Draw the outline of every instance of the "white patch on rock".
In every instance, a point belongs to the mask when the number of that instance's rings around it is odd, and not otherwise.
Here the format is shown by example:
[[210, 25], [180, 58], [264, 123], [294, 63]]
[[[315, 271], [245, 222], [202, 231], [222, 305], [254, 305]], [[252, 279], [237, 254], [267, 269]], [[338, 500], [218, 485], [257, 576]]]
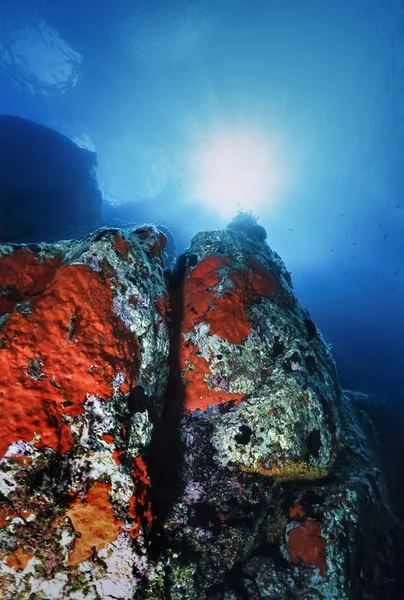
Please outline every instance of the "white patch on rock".
[[68, 576], [67, 573], [56, 573], [52, 580], [42, 582], [37, 586], [36, 593], [37, 597], [42, 597], [47, 599], [45, 600], [59, 600], [64, 597], [64, 588], [68, 580]]
[[120, 533], [117, 540], [98, 552], [99, 557], [106, 563], [107, 577], [99, 578], [95, 583], [98, 593], [101, 598], [114, 600], [121, 598], [128, 599], [132, 598], [136, 588], [136, 580], [134, 576], [132, 566], [134, 562], [136, 554], [132, 546], [132, 541], [130, 537], [127, 533]]

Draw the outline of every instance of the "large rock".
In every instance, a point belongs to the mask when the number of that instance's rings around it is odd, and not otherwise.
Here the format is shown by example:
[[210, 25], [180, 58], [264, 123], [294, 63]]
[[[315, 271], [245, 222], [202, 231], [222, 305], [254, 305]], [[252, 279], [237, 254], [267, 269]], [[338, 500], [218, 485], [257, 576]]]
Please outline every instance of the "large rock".
[[[207, 598], [211, 600], [313, 598], [332, 600], [396, 597], [392, 585], [395, 561], [396, 525], [389, 509], [384, 485], [353, 402], [340, 388], [333, 358], [320, 332], [293, 294], [290, 276], [279, 256], [267, 246], [263, 229], [249, 215], [241, 215], [226, 229], [198, 233], [179, 262], [179, 270], [171, 291], [174, 323], [171, 362], [171, 379], [167, 409], [168, 447], [174, 448], [173, 424], [177, 421], [179, 456], [171, 479], [178, 487], [178, 495], [169, 505], [161, 507], [161, 534], [170, 562], [168, 575], [171, 600]], [[165, 598], [164, 592], [152, 585], [144, 597]], [[167, 473], [173, 458], [172, 453], [161, 474]], [[170, 484], [163, 478], [163, 488]]]
[[168, 339], [165, 321], [167, 298], [162, 269], [163, 236], [154, 228], [143, 228], [127, 235], [115, 230], [102, 230], [82, 241], [32, 247], [2, 246], [0, 253], [0, 278], [3, 293], [0, 361], [1, 383], [0, 393], [1, 523], [3, 527], [1, 551], [1, 598], [131, 598], [147, 567], [144, 532], [153, 518], [149, 492], [150, 484], [145, 458], [155, 420], [160, 415], [168, 371]]
[[16, 116], [0, 115], [0, 242], [33, 242], [46, 240], [51, 241], [79, 235], [98, 226], [101, 219], [101, 196], [95, 176], [97, 162], [95, 154], [79, 147], [66, 137], [59, 133], [39, 124]]
[[374, 433], [355, 397], [341, 390], [332, 356], [319, 331], [293, 294], [290, 276], [279, 256], [266, 245], [264, 231], [250, 215], [241, 215], [226, 229], [198, 233], [180, 260], [167, 288], [162, 266], [165, 237], [151, 226], [130, 231], [101, 230], [78, 242], [0, 247], [0, 309], [2, 313], [0, 342], [1, 466], [1, 595], [5, 598], [65, 599], [237, 600], [326, 598], [330, 600], [397, 599], [393, 586], [399, 538], [369, 439]]

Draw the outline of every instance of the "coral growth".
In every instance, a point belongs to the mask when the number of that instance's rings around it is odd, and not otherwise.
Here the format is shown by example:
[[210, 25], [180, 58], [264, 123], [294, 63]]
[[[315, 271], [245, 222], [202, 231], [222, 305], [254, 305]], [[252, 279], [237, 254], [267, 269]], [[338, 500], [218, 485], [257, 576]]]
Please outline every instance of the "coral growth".
[[22, 247], [10, 253], [7, 253], [0, 257], [0, 287], [1, 291], [0, 306], [0, 314], [12, 312], [15, 306], [19, 302], [24, 302], [42, 293], [47, 285], [53, 277], [57, 269], [61, 265], [62, 256], [50, 257], [42, 260], [31, 251], [26, 248]]
[[88, 558], [93, 554], [94, 548], [98, 550], [115, 541], [122, 530], [123, 523], [114, 517], [111, 503], [109, 499], [109, 493], [111, 489], [110, 484], [95, 481], [93, 486], [89, 491], [83, 502], [77, 499], [67, 511], [65, 516], [69, 518], [78, 537], [75, 541], [73, 550], [70, 554], [67, 564], [70, 566], [75, 566]]
[[[167, 381], [168, 331], [162, 315], [156, 312], [155, 306], [166, 307], [167, 297], [161, 264], [161, 235], [152, 227], [124, 234], [115, 230], [100, 230], [80, 242], [64, 242], [53, 246], [41, 245], [22, 249], [8, 246], [2, 249], [4, 281], [8, 283], [18, 274], [21, 292], [13, 311], [2, 319], [0, 361], [3, 377], [0, 393], [0, 406], [7, 418], [1, 421], [0, 489], [2, 493], [0, 516], [6, 551], [1, 553], [0, 574], [3, 596], [61, 598], [132, 597], [137, 586], [134, 564], [143, 575], [150, 569], [145, 558], [144, 533], [153, 519], [150, 496], [150, 482], [143, 456], [150, 441], [152, 425], [147, 412], [137, 412], [131, 401], [132, 394], [141, 378], [145, 401], [157, 415], [161, 409], [159, 399]], [[9, 294], [9, 289], [2, 287], [0, 297]], [[152, 365], [159, 364], [160, 368], [154, 372]]]
[[308, 518], [304, 524], [299, 524], [290, 530], [288, 534], [287, 552], [291, 561], [297, 565], [301, 559], [306, 565], [315, 565], [319, 570], [321, 575], [323, 575], [326, 567], [325, 550], [325, 543], [321, 536], [321, 529], [320, 524]]
[[[126, 392], [135, 385], [139, 361], [139, 345], [135, 335], [127, 331], [123, 323], [113, 310], [112, 293], [110, 286], [101, 276], [86, 265], [71, 265], [58, 269], [42, 294], [31, 299], [30, 314], [26, 315], [16, 311], [7, 319], [0, 337], [0, 368], [3, 374], [0, 397], [8, 417], [0, 425], [0, 455], [4, 455], [9, 443], [20, 439], [29, 442], [36, 436], [37, 447], [49, 447], [61, 453], [68, 452], [73, 442], [69, 429], [63, 418], [64, 414], [73, 418], [82, 412], [86, 394], [97, 395], [105, 400], [112, 396], [114, 377], [119, 373], [123, 374], [122, 390]], [[34, 365], [37, 373], [33, 375]]]
[[251, 597], [344, 600], [351, 598], [397, 598], [389, 589], [396, 531], [371, 450], [351, 399], [341, 390], [333, 360], [323, 338], [292, 293], [290, 277], [278, 255], [264, 243], [264, 233], [252, 215], [239, 215], [227, 229], [197, 233], [170, 279], [171, 289], [167, 289], [163, 266], [165, 236], [149, 225], [130, 231], [102, 229], [78, 242], [0, 249], [0, 306], [3, 310], [0, 333], [0, 407], [5, 415], [0, 424], [0, 595], [5, 598], [164, 600], [234, 599]]
[[230, 393], [223, 390], [219, 390], [209, 387], [207, 377], [210, 373], [209, 366], [206, 360], [198, 354], [198, 346], [194, 345], [189, 342], [185, 342], [181, 345], [180, 352], [180, 364], [183, 368], [184, 398], [184, 406], [188, 411], [201, 410], [205, 410], [209, 405], [232, 401], [237, 405], [245, 395], [243, 394]]

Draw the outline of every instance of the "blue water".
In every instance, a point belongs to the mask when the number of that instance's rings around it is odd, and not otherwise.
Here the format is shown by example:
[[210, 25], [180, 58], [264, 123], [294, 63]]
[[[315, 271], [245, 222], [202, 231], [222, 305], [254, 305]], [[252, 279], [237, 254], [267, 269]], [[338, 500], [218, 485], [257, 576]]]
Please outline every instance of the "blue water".
[[[343, 385], [373, 394], [386, 458], [394, 485], [403, 475], [401, 433], [404, 422], [404, 166], [404, 3], [400, 0], [228, 0], [214, 1], [44, 0], [0, 0], [0, 112], [20, 115], [53, 127], [82, 145], [96, 151], [99, 163], [98, 175], [105, 202], [104, 213], [133, 220], [161, 222], [173, 230], [180, 250], [186, 247], [192, 235], [202, 228], [224, 226], [237, 211], [237, 202], [259, 216], [271, 246], [282, 256], [292, 273], [296, 292], [333, 347]], [[201, 150], [212, 148], [224, 136], [229, 147], [238, 149], [244, 135], [259, 147], [251, 161], [240, 148], [236, 166], [227, 173], [221, 159], [223, 149], [216, 154], [217, 171], [209, 171], [210, 189], [203, 189], [198, 171], [204, 160]], [[244, 192], [235, 171], [253, 171], [261, 161], [270, 183], [266, 188]], [[271, 154], [262, 158], [259, 150], [268, 146]], [[216, 199], [215, 181], [221, 181]]]

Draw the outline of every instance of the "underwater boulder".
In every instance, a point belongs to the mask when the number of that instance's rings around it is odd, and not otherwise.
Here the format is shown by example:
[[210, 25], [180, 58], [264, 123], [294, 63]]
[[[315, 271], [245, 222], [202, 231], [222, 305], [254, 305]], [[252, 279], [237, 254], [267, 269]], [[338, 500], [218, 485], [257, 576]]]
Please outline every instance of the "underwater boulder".
[[137, 231], [100, 230], [81, 241], [31, 246], [0, 246], [1, 343], [0, 438], [0, 521], [2, 528], [0, 583], [2, 598], [118, 598], [132, 598], [139, 579], [148, 570], [144, 534], [153, 519], [150, 497], [150, 482], [145, 456], [153, 428], [152, 420], [160, 415], [168, 371], [168, 335], [165, 320], [167, 296], [163, 276], [161, 234], [151, 226]]
[[[391, 582], [396, 565], [394, 551], [400, 543], [376, 460], [352, 399], [341, 390], [333, 358], [323, 337], [292, 292], [290, 277], [280, 257], [267, 246], [264, 235], [249, 214], [237, 218], [231, 227], [198, 233], [178, 263], [178, 277], [173, 279], [171, 304], [173, 319], [170, 402], [173, 415], [179, 408], [178, 423], [182, 446], [176, 482], [178, 494], [167, 511], [162, 527], [166, 547], [172, 549], [168, 578], [171, 600], [259, 598], [325, 598], [332, 600], [396, 598]], [[163, 599], [165, 594], [154, 587], [150, 597]], [[167, 469], [174, 458], [171, 451]]]
[[20, 117], [9, 115], [0, 115], [0, 242], [14, 243], [25, 242], [52, 241], [83, 234], [99, 225], [101, 218], [101, 205], [102, 199], [95, 176], [97, 161], [95, 153], [79, 147], [67, 137], [43, 125]]
[[103, 228], [79, 241], [31, 245], [0, 245], [0, 525], [3, 529], [0, 550], [0, 592], [6, 598], [165, 600], [224, 600], [273, 598], [345, 600], [397, 600], [393, 584], [403, 539], [392, 515], [373, 445], [374, 431], [355, 395], [341, 389], [332, 355], [320, 332], [293, 294], [290, 277], [281, 259], [244, 219], [237, 226], [198, 233], [172, 273], [163, 272], [166, 235], [150, 225], [130, 230]]

